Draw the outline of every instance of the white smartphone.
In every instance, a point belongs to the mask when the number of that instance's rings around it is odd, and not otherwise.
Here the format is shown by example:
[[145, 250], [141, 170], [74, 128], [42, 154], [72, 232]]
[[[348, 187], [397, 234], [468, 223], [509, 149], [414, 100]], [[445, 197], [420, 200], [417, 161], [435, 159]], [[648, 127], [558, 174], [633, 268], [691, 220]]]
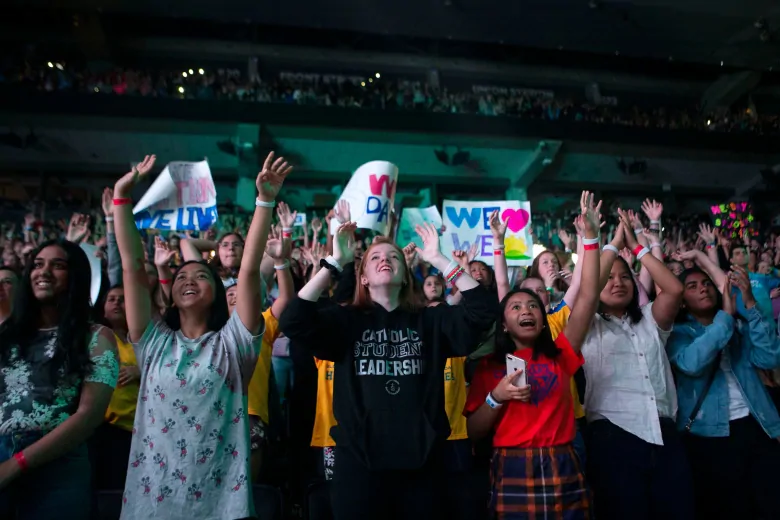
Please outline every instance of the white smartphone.
[[507, 375], [511, 377], [515, 373], [522, 370], [521, 374], [512, 381], [513, 385], [520, 387], [527, 386], [526, 361], [523, 359], [515, 356], [511, 354], [507, 354], [506, 357]]

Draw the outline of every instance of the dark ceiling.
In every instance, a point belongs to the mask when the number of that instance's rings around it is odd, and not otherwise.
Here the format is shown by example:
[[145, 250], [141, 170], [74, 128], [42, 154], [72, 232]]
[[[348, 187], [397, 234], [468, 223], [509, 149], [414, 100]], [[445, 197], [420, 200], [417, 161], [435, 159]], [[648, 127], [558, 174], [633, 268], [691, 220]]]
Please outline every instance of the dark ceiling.
[[[138, 14], [160, 17], [196, 18], [218, 22], [287, 26], [291, 30], [312, 28], [470, 42], [481, 42], [526, 47], [591, 53], [714, 65], [724, 64], [729, 67], [763, 69], [780, 68], [780, 4], [775, 0], [641, 0], [629, 3], [604, 0], [351, 0], [262, 2], [257, 0], [226, 0], [221, 3], [203, 0], [64, 0], [55, 4], [60, 8], [97, 9], [106, 14]], [[15, 0], [26, 8], [52, 5], [48, 0]], [[763, 20], [763, 26], [755, 27], [758, 20]]]

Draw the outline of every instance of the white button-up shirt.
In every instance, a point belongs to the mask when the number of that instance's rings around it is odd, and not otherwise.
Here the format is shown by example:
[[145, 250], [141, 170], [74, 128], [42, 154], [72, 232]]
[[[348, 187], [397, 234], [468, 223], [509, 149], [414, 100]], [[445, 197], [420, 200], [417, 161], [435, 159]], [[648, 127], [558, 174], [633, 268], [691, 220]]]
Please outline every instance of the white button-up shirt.
[[591, 328], [582, 348], [586, 380], [585, 409], [589, 421], [605, 418], [622, 429], [652, 444], [663, 445], [659, 416], [675, 419], [677, 411], [677, 396], [671, 368], [665, 350], [665, 345], [671, 331], [661, 331], [652, 315], [652, 302], [642, 307], [642, 319], [634, 325], [626, 315], [623, 319], [613, 317], [605, 318], [598, 314], [594, 317]]

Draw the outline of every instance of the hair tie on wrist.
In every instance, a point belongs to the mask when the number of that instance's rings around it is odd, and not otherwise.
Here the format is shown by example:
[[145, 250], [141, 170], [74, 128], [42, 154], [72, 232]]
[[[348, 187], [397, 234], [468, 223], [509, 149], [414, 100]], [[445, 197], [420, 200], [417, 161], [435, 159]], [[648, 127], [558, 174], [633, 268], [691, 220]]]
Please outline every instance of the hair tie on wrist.
[[170, 283], [172, 281], [169, 279], [163, 279], [161, 278], [158, 280], [160, 284], [166, 285]]
[[495, 256], [499, 256], [503, 255], [503, 248], [501, 249], [494, 249], [493, 251], [493, 255]]
[[14, 454], [13, 457], [16, 461], [21, 471], [24, 472], [29, 468], [28, 462], [22, 450]]
[[290, 262], [286, 260], [283, 264], [279, 265], [274, 265], [274, 269], [277, 270], [282, 270], [286, 269], [290, 266]]
[[113, 201], [113, 205], [116, 206], [126, 205], [131, 203], [131, 199], [129, 198], [114, 198]]
[[585, 251], [593, 250], [597, 250], [599, 249], [599, 245], [597, 244], [586, 244], [582, 246]]

